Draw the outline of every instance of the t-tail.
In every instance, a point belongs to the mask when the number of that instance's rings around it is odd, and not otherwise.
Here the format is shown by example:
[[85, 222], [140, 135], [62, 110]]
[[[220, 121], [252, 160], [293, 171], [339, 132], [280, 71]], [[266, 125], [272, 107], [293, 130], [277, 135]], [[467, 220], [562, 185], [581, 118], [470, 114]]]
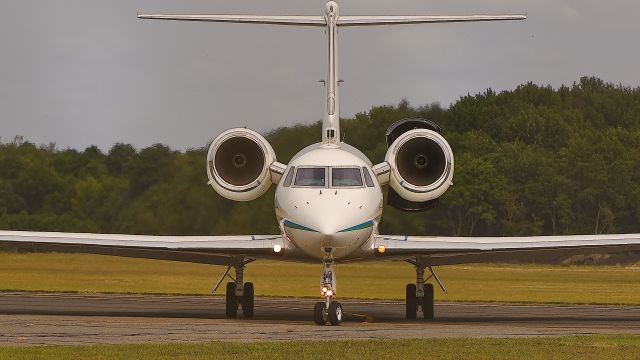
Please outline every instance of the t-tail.
[[372, 26], [412, 24], [498, 21], [525, 20], [527, 15], [465, 15], [459, 16], [437, 15], [383, 16], [341, 16], [338, 3], [334, 1], [330, 1], [325, 4], [325, 16], [267, 16], [245, 15], [173, 15], [151, 14], [139, 14], [137, 18], [146, 19], [189, 21], [263, 24], [297, 26], [307, 26], [324, 27], [327, 35], [327, 68], [326, 77], [324, 82], [326, 90], [325, 101], [325, 113], [323, 117], [323, 142], [340, 142], [339, 105], [339, 94], [337, 30], [340, 27], [363, 26]]

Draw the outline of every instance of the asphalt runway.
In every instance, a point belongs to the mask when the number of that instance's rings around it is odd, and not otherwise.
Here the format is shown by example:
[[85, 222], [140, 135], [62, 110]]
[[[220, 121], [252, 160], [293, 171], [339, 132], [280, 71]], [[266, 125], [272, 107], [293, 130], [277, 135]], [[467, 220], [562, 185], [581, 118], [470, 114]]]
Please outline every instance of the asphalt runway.
[[309, 340], [456, 337], [551, 336], [585, 334], [640, 334], [640, 306], [549, 305], [475, 303], [436, 303], [436, 320], [428, 321], [420, 320], [408, 321], [404, 319], [404, 303], [395, 301], [373, 301], [341, 300], [346, 316], [342, 326], [337, 327], [313, 325], [312, 318], [313, 299], [255, 298], [255, 319], [224, 319], [224, 297], [190, 296], [32, 293], [0, 293], [0, 344], [21, 345], [56, 344], [94, 344], [213, 341], [217, 340], [234, 341]]

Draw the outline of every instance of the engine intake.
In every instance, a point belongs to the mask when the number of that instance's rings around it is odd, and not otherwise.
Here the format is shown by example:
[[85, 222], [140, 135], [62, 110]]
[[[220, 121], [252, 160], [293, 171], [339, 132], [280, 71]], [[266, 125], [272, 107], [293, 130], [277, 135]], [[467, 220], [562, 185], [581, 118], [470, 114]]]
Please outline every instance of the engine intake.
[[207, 162], [207, 170], [210, 184], [218, 194], [228, 199], [238, 201], [251, 201], [263, 195], [268, 189], [272, 183], [270, 167], [276, 160], [275, 152], [266, 139], [254, 131], [242, 128], [236, 128], [224, 132], [212, 141], [208, 151]]
[[410, 139], [399, 147], [396, 156], [397, 171], [402, 178], [407, 182], [415, 186], [421, 187], [428, 186], [436, 182], [445, 173], [447, 165], [447, 157], [446, 152], [435, 139], [425, 136], [418, 136]]
[[391, 169], [389, 181], [390, 186], [388, 200], [390, 205], [399, 209], [407, 211], [424, 211], [434, 206], [451, 185], [454, 171], [454, 158], [452, 149], [446, 140], [439, 134], [440, 128], [432, 122], [420, 119], [407, 119], [392, 125], [387, 133], [387, 141], [391, 143], [386, 156], [386, 161]]

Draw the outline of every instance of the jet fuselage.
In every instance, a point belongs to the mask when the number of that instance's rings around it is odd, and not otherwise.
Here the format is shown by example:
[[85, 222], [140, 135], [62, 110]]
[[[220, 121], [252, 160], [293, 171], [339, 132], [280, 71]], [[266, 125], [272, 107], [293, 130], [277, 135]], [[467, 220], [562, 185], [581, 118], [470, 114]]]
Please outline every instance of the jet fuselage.
[[377, 232], [378, 223], [382, 214], [383, 196], [381, 188], [372, 170], [372, 164], [362, 152], [344, 143], [318, 143], [305, 148], [293, 158], [278, 185], [275, 196], [275, 206], [276, 214], [281, 231], [294, 246], [302, 251], [308, 256], [321, 259], [328, 248], [332, 250], [335, 258], [343, 258], [355, 255]]

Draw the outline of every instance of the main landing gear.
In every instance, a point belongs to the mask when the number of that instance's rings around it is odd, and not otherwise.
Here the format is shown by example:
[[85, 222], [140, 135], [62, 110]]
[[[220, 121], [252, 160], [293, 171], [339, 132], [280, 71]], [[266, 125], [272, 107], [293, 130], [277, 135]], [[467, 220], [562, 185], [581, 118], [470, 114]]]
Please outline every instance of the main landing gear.
[[414, 265], [416, 273], [416, 284], [406, 284], [406, 319], [416, 319], [418, 311], [421, 311], [425, 320], [429, 320], [434, 319], [435, 315], [434, 302], [434, 288], [433, 284], [425, 283], [424, 274], [425, 268], [428, 268], [431, 273], [429, 279], [433, 276], [445, 293], [446, 293], [446, 289], [432, 268], [432, 267], [423, 265], [418, 262], [412, 261], [406, 261]]
[[333, 299], [336, 293], [336, 278], [334, 268], [333, 249], [325, 249], [323, 261], [323, 271], [320, 284], [321, 294], [325, 299], [324, 301], [316, 303], [314, 307], [314, 322], [318, 325], [325, 325], [328, 321], [333, 327], [341, 324], [343, 317], [342, 305]]
[[[218, 288], [226, 276], [235, 281], [226, 283], [226, 293], [225, 312], [227, 318], [237, 318], [239, 306], [242, 308], [243, 316], [246, 318], [253, 318], [254, 314], [254, 302], [255, 296], [254, 285], [250, 282], [244, 283], [243, 278], [243, 274], [245, 266], [254, 260], [244, 260], [235, 265], [229, 266], [218, 282], [213, 290], [215, 292]], [[236, 276], [235, 279], [228, 274], [231, 268], [234, 267]]]

